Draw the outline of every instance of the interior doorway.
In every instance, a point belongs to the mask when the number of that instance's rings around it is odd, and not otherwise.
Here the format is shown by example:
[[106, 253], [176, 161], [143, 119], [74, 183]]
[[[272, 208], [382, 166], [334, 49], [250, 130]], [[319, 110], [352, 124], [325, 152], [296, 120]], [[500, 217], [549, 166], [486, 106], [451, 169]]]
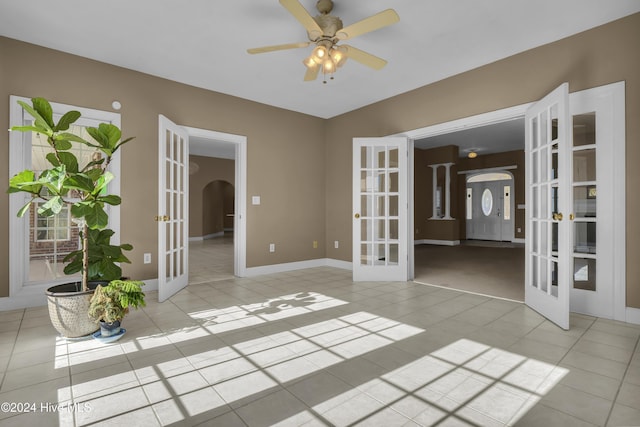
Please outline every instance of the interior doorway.
[[[415, 239], [415, 281], [524, 302], [524, 286], [524, 122], [521, 116], [493, 120], [473, 127], [468, 126], [444, 130], [433, 135], [415, 139], [414, 207]], [[441, 194], [437, 192], [448, 179], [450, 190], [445, 192], [445, 203], [450, 198], [450, 215], [437, 215], [439, 204], [443, 205]], [[432, 171], [434, 165], [450, 164], [449, 168], [438, 167], [437, 172], [449, 172], [449, 177]]]
[[[569, 155], [561, 159], [558, 143], [538, 145], [525, 150], [525, 202], [516, 201], [516, 215], [521, 211], [527, 220], [523, 225], [526, 261], [535, 256], [542, 256], [554, 263], [555, 268], [542, 268], [540, 263], [525, 268], [525, 290], [537, 279], [545, 279], [547, 293], [554, 297], [556, 288], [560, 286], [558, 268], [569, 279], [570, 293], [570, 311], [606, 318], [625, 321], [630, 315], [625, 303], [625, 192], [624, 168], [625, 120], [625, 83], [619, 82], [564, 95], [568, 101], [568, 126], [563, 129], [569, 136]], [[523, 117], [530, 112], [533, 105], [539, 105], [543, 101], [522, 105], [398, 134], [411, 138], [419, 148], [419, 140], [509, 121]], [[545, 129], [545, 141], [556, 141], [560, 130], [558, 110], [552, 105], [541, 119], [526, 121], [538, 125], [528, 127], [527, 134], [540, 137], [540, 129]], [[539, 219], [544, 226], [530, 224], [533, 213], [540, 212], [543, 207], [547, 213]], [[568, 239], [558, 231], [560, 223], [570, 223]], [[559, 256], [561, 240], [569, 245], [569, 256]], [[563, 205], [559, 203], [558, 183], [568, 187], [569, 191], [563, 191]], [[532, 176], [544, 177], [546, 187], [531, 180]], [[462, 232], [459, 240], [442, 241], [452, 246], [465, 240]], [[420, 190], [416, 188], [412, 202], [418, 207]], [[456, 229], [449, 224], [439, 222], [439, 229]], [[414, 222], [416, 235], [421, 224], [417, 217]], [[550, 244], [535, 246], [541, 239]], [[521, 231], [516, 219], [516, 234]], [[416, 247], [416, 264], [420, 261]], [[444, 163], [447, 159], [438, 159], [437, 163]], [[546, 150], [544, 157], [538, 152]], [[454, 217], [447, 221], [460, 220]], [[520, 240], [517, 235], [514, 244]]]
[[206, 131], [190, 129], [189, 138], [189, 284], [195, 284], [234, 278], [238, 245], [243, 243], [237, 241], [236, 217], [238, 192], [237, 173], [238, 166], [237, 159], [238, 152], [236, 143], [220, 140], [217, 134], [207, 134]]

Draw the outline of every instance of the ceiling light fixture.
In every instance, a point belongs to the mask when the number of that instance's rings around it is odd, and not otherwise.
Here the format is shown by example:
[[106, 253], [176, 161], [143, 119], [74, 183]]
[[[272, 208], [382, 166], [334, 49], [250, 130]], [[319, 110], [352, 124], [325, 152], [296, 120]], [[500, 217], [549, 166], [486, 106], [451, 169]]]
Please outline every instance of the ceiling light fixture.
[[347, 58], [345, 53], [345, 49], [339, 46], [336, 46], [332, 40], [322, 40], [318, 42], [318, 46], [313, 50], [310, 56], [303, 60], [303, 64], [307, 67], [309, 73], [317, 73], [321, 70], [325, 78], [322, 83], [327, 83], [326, 76], [329, 75], [331, 80], [333, 80], [335, 71], [345, 63]]
[[281, 5], [287, 9], [306, 29], [309, 41], [305, 42], [268, 46], [248, 49], [247, 53], [256, 54], [288, 49], [303, 48], [315, 44], [313, 51], [303, 62], [307, 70], [303, 81], [311, 81], [316, 79], [321, 70], [324, 76], [323, 83], [327, 83], [327, 75], [333, 80], [333, 76], [337, 69], [343, 65], [348, 57], [375, 70], [380, 70], [386, 65], [387, 61], [348, 45], [338, 45], [338, 43], [391, 25], [399, 21], [399, 15], [392, 9], [385, 10], [348, 26], [344, 28], [341, 18], [331, 14], [333, 7], [333, 0], [317, 0], [316, 7], [320, 15], [312, 17], [299, 0], [279, 0]]
[[467, 156], [469, 157], [467, 158], [473, 159], [477, 157], [478, 156], [477, 152], [473, 151], [470, 151]]

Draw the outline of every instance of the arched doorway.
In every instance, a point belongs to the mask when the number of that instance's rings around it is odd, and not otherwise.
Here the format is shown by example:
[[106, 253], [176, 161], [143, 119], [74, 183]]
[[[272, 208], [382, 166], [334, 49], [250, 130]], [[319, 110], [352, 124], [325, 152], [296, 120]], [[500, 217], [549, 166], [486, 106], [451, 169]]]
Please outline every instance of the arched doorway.
[[203, 236], [211, 237], [220, 236], [227, 232], [233, 233], [234, 226], [233, 221], [235, 198], [235, 189], [232, 184], [224, 180], [214, 180], [207, 184], [202, 191], [202, 224]]

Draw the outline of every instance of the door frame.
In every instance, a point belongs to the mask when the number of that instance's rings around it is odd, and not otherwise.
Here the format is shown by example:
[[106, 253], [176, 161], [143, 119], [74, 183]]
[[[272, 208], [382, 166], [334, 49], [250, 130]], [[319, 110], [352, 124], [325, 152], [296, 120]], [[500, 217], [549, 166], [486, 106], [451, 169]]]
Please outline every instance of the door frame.
[[[626, 221], [625, 201], [626, 197], [625, 182], [624, 158], [626, 139], [626, 115], [621, 113], [620, 117], [614, 117], [614, 128], [615, 135], [614, 142], [620, 145], [613, 148], [616, 163], [622, 166], [616, 170], [615, 181], [620, 184], [616, 188], [615, 209], [619, 216], [618, 220], [614, 221], [615, 251], [625, 255], [616, 257], [615, 268], [616, 274], [613, 285], [614, 299], [614, 320], [627, 321], [628, 313], [626, 305], [626, 241], [625, 237]], [[413, 146], [415, 140], [426, 138], [472, 128], [495, 124], [520, 118], [524, 118], [526, 110], [538, 101], [534, 101], [506, 108], [453, 120], [412, 130], [396, 133], [388, 136], [404, 136], [409, 138], [410, 157], [413, 157]], [[600, 91], [610, 87], [617, 93], [621, 92], [625, 95], [625, 82], [621, 81], [576, 92], [569, 92], [570, 104], [572, 98], [591, 91]], [[409, 203], [408, 222], [412, 227], [414, 223], [414, 192], [410, 191], [407, 198]], [[415, 179], [413, 161], [411, 158], [408, 179], [412, 186]], [[415, 272], [415, 259], [410, 256], [408, 269]], [[621, 100], [616, 96], [617, 102], [624, 106], [624, 95]], [[410, 237], [408, 244], [413, 246], [414, 240]], [[408, 236], [413, 237], [412, 229]], [[529, 234], [525, 233], [525, 242]], [[408, 252], [413, 253], [413, 247]]]
[[181, 126], [186, 129], [189, 137], [195, 137], [213, 140], [224, 143], [231, 143], [235, 145], [235, 186], [234, 247], [234, 275], [238, 277], [247, 277], [246, 258], [246, 211], [247, 189], [247, 137], [245, 136], [186, 126]]

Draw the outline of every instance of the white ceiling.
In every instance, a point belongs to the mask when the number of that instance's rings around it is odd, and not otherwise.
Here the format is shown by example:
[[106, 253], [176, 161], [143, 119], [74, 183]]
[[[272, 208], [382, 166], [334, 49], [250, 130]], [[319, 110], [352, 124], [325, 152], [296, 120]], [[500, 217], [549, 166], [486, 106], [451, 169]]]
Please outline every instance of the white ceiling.
[[[342, 18], [345, 26], [391, 7], [400, 15], [400, 23], [350, 40], [349, 44], [388, 60], [389, 64], [380, 71], [371, 70], [352, 60], [337, 72], [334, 80], [322, 85], [322, 79], [312, 82], [303, 82], [305, 68], [301, 62], [309, 53], [312, 47], [254, 55], [246, 54], [247, 48], [284, 43], [306, 41], [306, 30], [275, 0], [188, 0], [115, 0], [103, 1], [69, 0], [0, 0], [0, 35], [52, 48], [184, 83], [323, 118], [330, 118], [413, 89], [640, 11], [640, 0], [626, 0], [335, 0], [334, 14]], [[315, 16], [315, 0], [300, 0], [306, 9]]]
[[460, 157], [465, 157], [472, 151], [482, 155], [518, 150], [524, 150], [525, 140], [525, 126], [524, 117], [489, 125], [471, 128], [418, 140], [414, 142], [416, 148], [424, 149], [452, 145], [458, 146]]

